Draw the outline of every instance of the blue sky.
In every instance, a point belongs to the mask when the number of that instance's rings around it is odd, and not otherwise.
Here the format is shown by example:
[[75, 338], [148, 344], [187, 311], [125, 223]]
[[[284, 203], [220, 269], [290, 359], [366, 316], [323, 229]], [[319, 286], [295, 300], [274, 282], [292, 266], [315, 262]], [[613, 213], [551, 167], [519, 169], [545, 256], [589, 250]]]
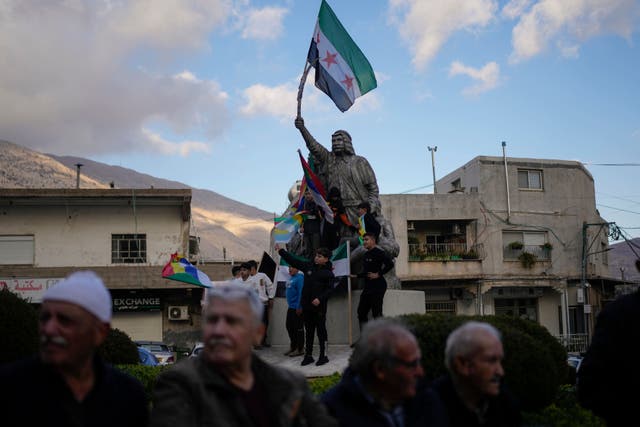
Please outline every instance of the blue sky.
[[[0, 120], [1, 138], [44, 152], [82, 156], [207, 189], [277, 214], [287, 206], [287, 190], [302, 175], [295, 150], [306, 148], [293, 123], [296, 107], [296, 94], [320, 1], [180, 0], [100, 1], [96, 0], [50, 1], [0, 0]], [[640, 3], [636, 0], [388, 0], [334, 1], [328, 2], [371, 63], [378, 77], [378, 88], [358, 99], [350, 110], [342, 114], [308, 77], [301, 110], [310, 131], [325, 146], [336, 128], [349, 130], [357, 153], [368, 158], [376, 173], [382, 193], [398, 193], [421, 187], [416, 193], [432, 193], [432, 168], [428, 146], [438, 146], [434, 161], [439, 178], [479, 155], [502, 156], [501, 141], [507, 141], [507, 156], [582, 161], [595, 179], [597, 205], [603, 217], [623, 227], [629, 237], [640, 237], [640, 36]]]

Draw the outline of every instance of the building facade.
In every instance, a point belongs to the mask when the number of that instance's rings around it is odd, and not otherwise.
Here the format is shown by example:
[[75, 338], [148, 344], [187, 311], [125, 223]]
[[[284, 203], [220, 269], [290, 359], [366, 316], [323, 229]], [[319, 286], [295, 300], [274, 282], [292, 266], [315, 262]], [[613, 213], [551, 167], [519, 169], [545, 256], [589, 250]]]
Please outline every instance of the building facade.
[[[191, 189], [0, 189], [0, 287], [7, 287], [38, 305], [45, 290], [73, 271], [90, 268], [102, 277], [112, 296], [114, 312], [112, 326], [126, 332], [132, 339], [162, 341], [185, 348], [199, 339], [199, 332], [202, 288], [161, 278], [162, 267], [170, 260], [171, 253], [189, 254], [191, 210]], [[214, 280], [223, 280], [230, 276], [230, 264], [220, 263], [198, 266]]]
[[435, 195], [382, 195], [383, 215], [392, 223], [401, 252], [396, 262], [396, 271], [404, 289], [419, 289], [425, 292], [426, 311], [462, 314], [502, 314], [530, 319], [543, 325], [553, 334], [563, 339], [569, 350], [585, 346], [599, 308], [606, 301], [614, 297], [613, 285], [617, 282], [608, 276], [607, 258], [609, 225], [596, 210], [593, 178], [580, 162], [567, 161], [491, 157], [479, 156], [437, 181]]

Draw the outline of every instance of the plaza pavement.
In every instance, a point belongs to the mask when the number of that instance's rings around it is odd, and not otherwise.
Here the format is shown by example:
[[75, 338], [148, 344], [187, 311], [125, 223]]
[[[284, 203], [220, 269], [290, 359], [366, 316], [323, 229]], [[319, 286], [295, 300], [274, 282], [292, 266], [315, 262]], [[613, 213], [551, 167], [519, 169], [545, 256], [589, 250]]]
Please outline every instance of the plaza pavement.
[[[329, 361], [326, 365], [316, 366], [315, 362], [306, 366], [300, 366], [303, 356], [295, 357], [283, 356], [289, 347], [276, 345], [258, 350], [254, 350], [255, 354], [267, 362], [276, 365], [283, 367], [302, 373], [308, 378], [329, 376], [337, 372], [341, 374], [348, 365], [348, 360], [352, 350], [349, 345], [333, 345], [329, 344], [327, 354]], [[313, 356], [317, 362], [319, 349], [315, 345]]]

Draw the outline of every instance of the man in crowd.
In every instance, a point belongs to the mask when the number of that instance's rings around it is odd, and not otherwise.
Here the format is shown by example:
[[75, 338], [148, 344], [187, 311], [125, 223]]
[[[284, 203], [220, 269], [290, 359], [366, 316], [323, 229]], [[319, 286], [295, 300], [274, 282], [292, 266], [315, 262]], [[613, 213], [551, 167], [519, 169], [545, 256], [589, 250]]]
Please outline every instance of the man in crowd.
[[433, 427], [446, 425], [443, 409], [433, 392], [419, 385], [424, 373], [421, 363], [421, 351], [413, 334], [400, 323], [387, 319], [377, 319], [366, 324], [351, 356], [348, 367], [343, 374], [340, 383], [325, 393], [320, 399], [326, 404], [330, 414], [336, 417], [342, 427], [362, 426], [373, 427]]
[[71, 274], [44, 292], [39, 318], [40, 350], [39, 355], [0, 367], [0, 398], [4, 425], [55, 426], [145, 426], [148, 420], [148, 411], [146, 395], [139, 381], [103, 362], [97, 354], [97, 347], [105, 341], [109, 332], [112, 313], [112, 302], [110, 294], [99, 277], [91, 271], [80, 271]]
[[155, 397], [151, 418], [151, 427], [172, 426], [201, 426], [205, 425], [230, 427], [241, 426], [288, 426], [299, 425], [323, 427], [336, 425], [323, 406], [313, 395], [309, 389], [305, 378], [301, 375], [266, 363], [252, 352], [252, 346], [262, 340], [265, 325], [261, 322], [264, 306], [253, 290], [233, 284], [208, 289], [204, 312], [203, 335], [204, 349], [197, 357], [186, 360], [165, 371], [159, 376], [154, 392]]
[[265, 306], [262, 323], [265, 325], [265, 331], [262, 342], [255, 349], [259, 349], [263, 347], [271, 347], [267, 342], [267, 332], [270, 317], [273, 306], [276, 289], [272, 281], [264, 272], [257, 272], [258, 264], [255, 260], [251, 260], [248, 262], [250, 269], [250, 278], [262, 302]]
[[493, 326], [485, 322], [469, 321], [456, 329], [448, 336], [445, 349], [445, 364], [450, 374], [436, 380], [432, 386], [445, 406], [451, 427], [472, 427], [476, 426], [513, 427], [521, 425], [521, 416], [519, 406], [512, 395], [508, 392], [502, 383], [504, 373], [502, 362], [504, 355], [500, 332]]
[[384, 275], [393, 268], [393, 262], [388, 256], [385, 251], [376, 246], [377, 238], [374, 232], [366, 232], [363, 238], [363, 245], [366, 251], [363, 257], [363, 271], [355, 276], [364, 279], [364, 287], [361, 294], [357, 311], [361, 330], [364, 325], [368, 320], [368, 314], [370, 310], [374, 319], [383, 316], [382, 312], [384, 297], [387, 288], [387, 284]]
[[305, 356], [300, 365], [305, 366], [314, 363], [313, 352], [314, 335], [317, 329], [320, 353], [316, 366], [327, 364], [329, 360], [326, 353], [326, 349], [328, 336], [326, 326], [327, 303], [332, 292], [335, 279], [330, 260], [331, 252], [326, 248], [318, 248], [312, 261], [303, 261], [295, 257], [277, 244], [274, 248], [288, 264], [304, 272], [304, 283], [302, 295], [302, 311], [306, 337]]

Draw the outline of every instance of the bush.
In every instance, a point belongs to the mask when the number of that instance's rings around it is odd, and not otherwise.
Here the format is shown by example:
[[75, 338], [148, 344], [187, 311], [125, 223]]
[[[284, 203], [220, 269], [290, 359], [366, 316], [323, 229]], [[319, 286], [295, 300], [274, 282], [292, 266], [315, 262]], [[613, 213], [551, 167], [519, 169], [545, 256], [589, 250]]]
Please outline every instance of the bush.
[[330, 376], [324, 377], [320, 377], [309, 379], [308, 382], [310, 389], [315, 395], [321, 395], [340, 381], [341, 377], [340, 373], [336, 372]]
[[140, 381], [144, 387], [147, 397], [147, 402], [152, 402], [153, 391], [157, 378], [162, 371], [170, 368], [172, 365], [166, 365], [148, 366], [137, 364], [124, 364], [115, 366], [120, 370], [132, 376]]
[[554, 403], [540, 411], [533, 413], [523, 413], [523, 425], [541, 427], [606, 427], [605, 422], [591, 413], [590, 411], [583, 408], [578, 404], [576, 397], [575, 387], [568, 385], [562, 385], [559, 390]]
[[126, 333], [116, 328], [112, 328], [104, 343], [98, 348], [98, 354], [106, 361], [114, 365], [139, 364], [140, 362], [137, 346]]
[[444, 362], [444, 351], [447, 337], [452, 330], [469, 320], [485, 321], [497, 327], [502, 332], [505, 357], [503, 364], [505, 371], [505, 382], [520, 401], [524, 411], [535, 411], [543, 408], [552, 403], [559, 387], [567, 378], [566, 353], [560, 344], [541, 326], [529, 321], [502, 316], [455, 316], [439, 314], [431, 314], [421, 315], [414, 314], [401, 316], [417, 336], [421, 348], [426, 379], [432, 380], [446, 373]]
[[28, 301], [23, 299], [16, 294], [6, 289], [0, 290], [0, 350], [0, 364], [14, 361], [35, 353], [38, 351], [39, 340], [38, 325], [38, 315], [36, 310]]

